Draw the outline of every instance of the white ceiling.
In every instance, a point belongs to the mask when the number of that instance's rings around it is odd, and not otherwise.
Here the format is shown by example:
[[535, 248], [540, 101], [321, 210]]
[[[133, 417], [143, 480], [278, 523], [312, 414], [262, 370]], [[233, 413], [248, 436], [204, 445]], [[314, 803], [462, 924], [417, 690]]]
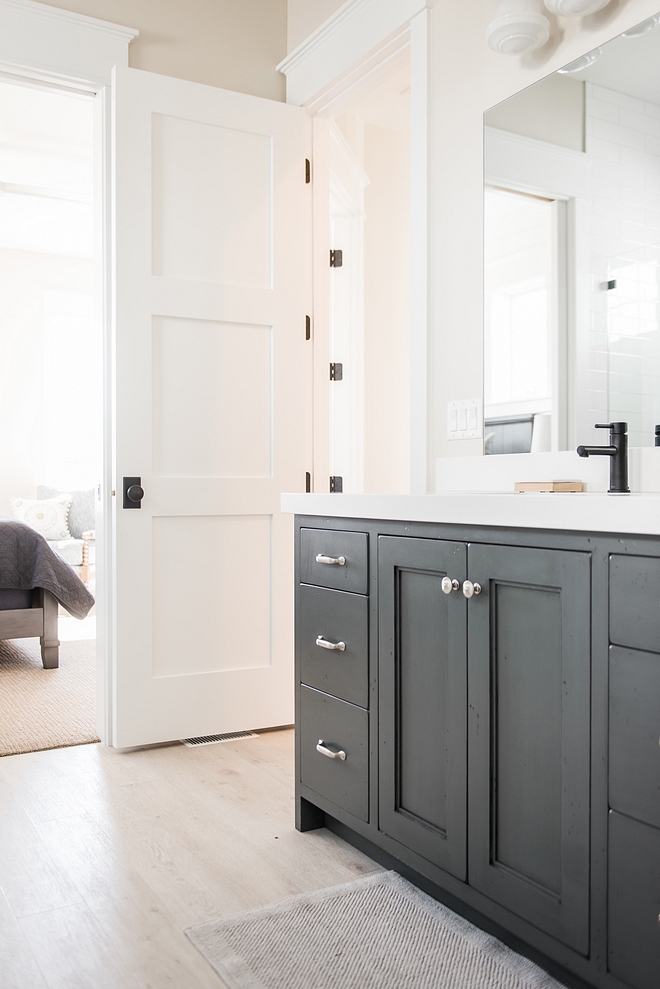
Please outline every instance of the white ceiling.
[[92, 99], [40, 88], [0, 82], [0, 181], [6, 189], [0, 196], [0, 247], [42, 253], [89, 258], [93, 253], [93, 211]]
[[618, 37], [603, 47], [601, 57], [589, 68], [573, 74], [572, 78], [585, 80], [660, 105], [660, 26], [637, 38]]

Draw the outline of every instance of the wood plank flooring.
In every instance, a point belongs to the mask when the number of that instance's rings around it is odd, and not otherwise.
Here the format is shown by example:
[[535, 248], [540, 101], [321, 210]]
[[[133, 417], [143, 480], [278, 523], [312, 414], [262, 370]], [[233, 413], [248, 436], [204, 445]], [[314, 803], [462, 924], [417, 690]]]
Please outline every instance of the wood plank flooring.
[[199, 922], [264, 905], [291, 894], [338, 884], [381, 867], [324, 829], [300, 835], [293, 827], [293, 731], [264, 733], [257, 738], [191, 749], [178, 745], [124, 753], [96, 744], [0, 758], [0, 983], [3, 989], [220, 989], [224, 984], [183, 935], [184, 928]]

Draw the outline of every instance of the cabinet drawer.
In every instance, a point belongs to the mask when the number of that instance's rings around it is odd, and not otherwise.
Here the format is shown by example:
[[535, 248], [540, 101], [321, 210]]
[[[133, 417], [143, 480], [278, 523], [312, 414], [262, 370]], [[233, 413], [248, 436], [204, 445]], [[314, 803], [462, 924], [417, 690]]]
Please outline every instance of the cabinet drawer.
[[610, 559], [610, 640], [614, 644], [660, 653], [660, 559], [653, 558], [612, 555]]
[[[296, 637], [299, 661], [300, 682], [362, 707], [368, 707], [368, 601], [367, 597], [321, 587], [302, 585], [299, 591]], [[345, 648], [329, 649], [316, 644], [319, 637], [333, 644], [343, 644]]]
[[609, 755], [609, 801], [612, 808], [656, 827], [660, 827], [660, 654], [628, 650], [612, 646], [610, 650]]
[[611, 811], [609, 817], [608, 952], [608, 970], [633, 989], [658, 989], [660, 979], [660, 831]]
[[[306, 686], [302, 686], [300, 709], [300, 777], [302, 783], [362, 820], [368, 822], [368, 715], [365, 710]], [[316, 750], [320, 740], [332, 750], [345, 752], [346, 760], [329, 758]]]
[[[368, 566], [367, 555], [368, 537], [366, 533], [332, 530], [302, 528], [300, 534], [300, 579], [304, 583], [364, 594], [368, 592]], [[324, 557], [329, 560], [344, 560], [344, 564], [319, 562], [318, 557]]]

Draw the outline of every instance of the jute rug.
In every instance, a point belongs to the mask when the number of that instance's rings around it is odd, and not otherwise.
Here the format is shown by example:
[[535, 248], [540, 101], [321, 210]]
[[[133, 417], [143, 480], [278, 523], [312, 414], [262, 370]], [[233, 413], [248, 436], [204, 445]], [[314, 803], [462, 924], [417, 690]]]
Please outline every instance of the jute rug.
[[60, 647], [60, 667], [54, 670], [45, 670], [42, 665], [38, 638], [0, 640], [0, 756], [98, 741], [95, 722], [95, 640], [63, 641]]
[[185, 933], [231, 989], [561, 989], [560, 985], [541, 969], [433, 900], [394, 872], [380, 872], [351, 883], [284, 899], [270, 906], [192, 927]]

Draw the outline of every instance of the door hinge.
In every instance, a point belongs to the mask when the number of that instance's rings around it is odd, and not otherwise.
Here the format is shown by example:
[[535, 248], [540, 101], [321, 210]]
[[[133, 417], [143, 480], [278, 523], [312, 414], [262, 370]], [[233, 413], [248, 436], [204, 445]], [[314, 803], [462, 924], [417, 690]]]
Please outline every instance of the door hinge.
[[310, 341], [311, 337], [311, 317], [307, 314], [305, 318], [306, 324], [305, 339]]
[[311, 472], [307, 471], [305, 475], [305, 493], [311, 493]]
[[343, 266], [343, 250], [334, 250], [330, 249], [330, 267], [338, 268]]
[[339, 381], [343, 380], [343, 363], [330, 363], [330, 381]]
[[329, 487], [330, 493], [343, 493], [343, 477], [338, 475], [329, 477], [330, 484]]
[[305, 158], [305, 181], [308, 185], [311, 181], [311, 163], [310, 159]]

